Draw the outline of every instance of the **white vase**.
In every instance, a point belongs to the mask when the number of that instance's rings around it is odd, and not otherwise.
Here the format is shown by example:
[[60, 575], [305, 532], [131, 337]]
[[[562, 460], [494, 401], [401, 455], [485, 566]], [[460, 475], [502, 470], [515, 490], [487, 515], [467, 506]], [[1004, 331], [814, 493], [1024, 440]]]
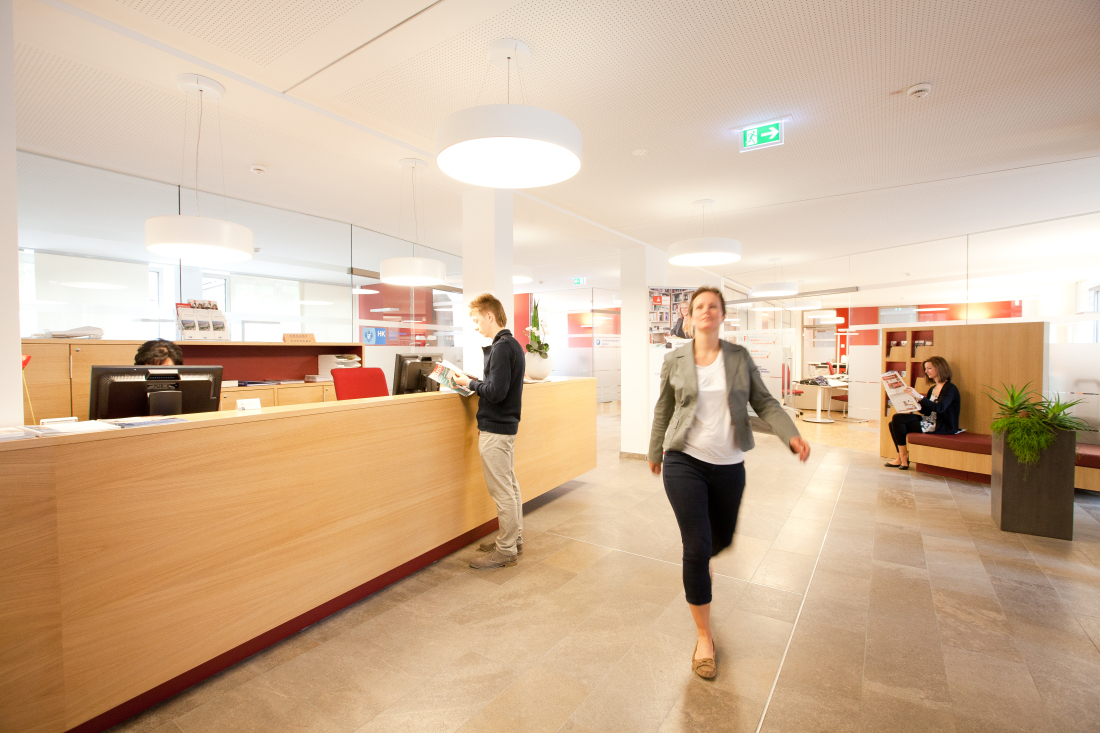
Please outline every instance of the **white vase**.
[[525, 355], [525, 374], [529, 379], [538, 380], [543, 380], [549, 376], [553, 368], [553, 363], [552, 358], [548, 356], [544, 357], [528, 351]]

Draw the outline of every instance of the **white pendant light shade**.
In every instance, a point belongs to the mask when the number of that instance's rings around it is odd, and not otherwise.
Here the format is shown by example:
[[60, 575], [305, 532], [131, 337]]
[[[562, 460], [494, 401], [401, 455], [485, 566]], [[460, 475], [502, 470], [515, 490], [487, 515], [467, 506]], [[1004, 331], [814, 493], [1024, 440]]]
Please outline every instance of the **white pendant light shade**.
[[822, 302], [819, 300], [804, 298], [793, 300], [785, 305], [786, 310], [793, 311], [803, 311], [816, 310], [822, 308]]
[[513, 267], [513, 284], [523, 284], [533, 282], [533, 268], [517, 265]]
[[719, 237], [702, 237], [677, 241], [669, 247], [669, 263], [674, 265], [702, 267], [732, 263], [741, 260], [742, 244], [734, 239]]
[[437, 165], [444, 173], [462, 182], [485, 187], [513, 189], [546, 186], [569, 179], [580, 170], [583, 138], [578, 127], [562, 115], [537, 107], [514, 104], [494, 104], [477, 106], [458, 111], [444, 118], [436, 133]]
[[150, 251], [166, 257], [201, 262], [236, 262], [251, 259], [254, 255], [253, 232], [244, 226], [224, 220], [198, 216], [166, 215], [147, 219], [145, 223], [146, 248]]
[[799, 292], [797, 283], [791, 282], [772, 282], [770, 283], [763, 283], [751, 289], [751, 297], [783, 297], [795, 295]]
[[401, 257], [382, 260], [380, 264], [380, 280], [387, 284], [407, 286], [428, 286], [444, 284], [446, 279], [446, 267], [444, 262], [434, 259], [418, 257]]

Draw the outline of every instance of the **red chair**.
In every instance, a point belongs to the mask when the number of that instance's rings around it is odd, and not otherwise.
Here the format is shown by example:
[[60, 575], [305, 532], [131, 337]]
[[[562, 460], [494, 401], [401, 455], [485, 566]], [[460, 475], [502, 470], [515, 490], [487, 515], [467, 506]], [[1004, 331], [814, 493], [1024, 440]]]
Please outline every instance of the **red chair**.
[[358, 367], [360, 368], [341, 368], [331, 370], [334, 386], [338, 400], [345, 400], [385, 396], [389, 396], [389, 391], [383, 369], [377, 368]]

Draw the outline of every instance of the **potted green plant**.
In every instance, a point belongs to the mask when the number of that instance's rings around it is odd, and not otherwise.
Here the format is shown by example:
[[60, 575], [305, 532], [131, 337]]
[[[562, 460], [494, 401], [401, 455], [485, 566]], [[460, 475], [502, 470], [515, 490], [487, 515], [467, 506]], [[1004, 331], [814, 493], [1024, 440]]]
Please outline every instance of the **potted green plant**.
[[550, 347], [545, 338], [548, 334], [545, 324], [539, 317], [539, 306], [537, 301], [533, 301], [531, 314], [530, 325], [527, 329], [529, 336], [529, 342], [526, 346], [525, 363], [525, 373], [528, 378], [535, 380], [542, 380], [549, 376], [553, 368], [553, 362], [548, 353]]
[[1048, 399], [1029, 389], [1030, 383], [1021, 388], [1006, 384], [989, 395], [999, 408], [991, 427], [993, 432], [992, 455], [991, 513], [1001, 530], [1068, 540], [1072, 540], [1076, 431], [1092, 430], [1087, 423], [1069, 412], [1079, 401], [1067, 402], [1058, 397]]

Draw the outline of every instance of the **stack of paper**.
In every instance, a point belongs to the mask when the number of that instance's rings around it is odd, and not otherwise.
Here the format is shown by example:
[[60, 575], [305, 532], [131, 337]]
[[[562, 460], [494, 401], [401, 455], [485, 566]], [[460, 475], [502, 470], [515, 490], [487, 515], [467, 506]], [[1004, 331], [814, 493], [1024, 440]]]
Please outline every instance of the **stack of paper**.
[[0, 442], [25, 439], [36, 437], [35, 433], [18, 427], [11, 427], [9, 428], [0, 428]]
[[361, 367], [361, 357], [353, 354], [340, 354], [336, 355], [318, 355], [319, 376], [331, 378], [331, 373], [333, 369], [344, 368], [352, 368]]

